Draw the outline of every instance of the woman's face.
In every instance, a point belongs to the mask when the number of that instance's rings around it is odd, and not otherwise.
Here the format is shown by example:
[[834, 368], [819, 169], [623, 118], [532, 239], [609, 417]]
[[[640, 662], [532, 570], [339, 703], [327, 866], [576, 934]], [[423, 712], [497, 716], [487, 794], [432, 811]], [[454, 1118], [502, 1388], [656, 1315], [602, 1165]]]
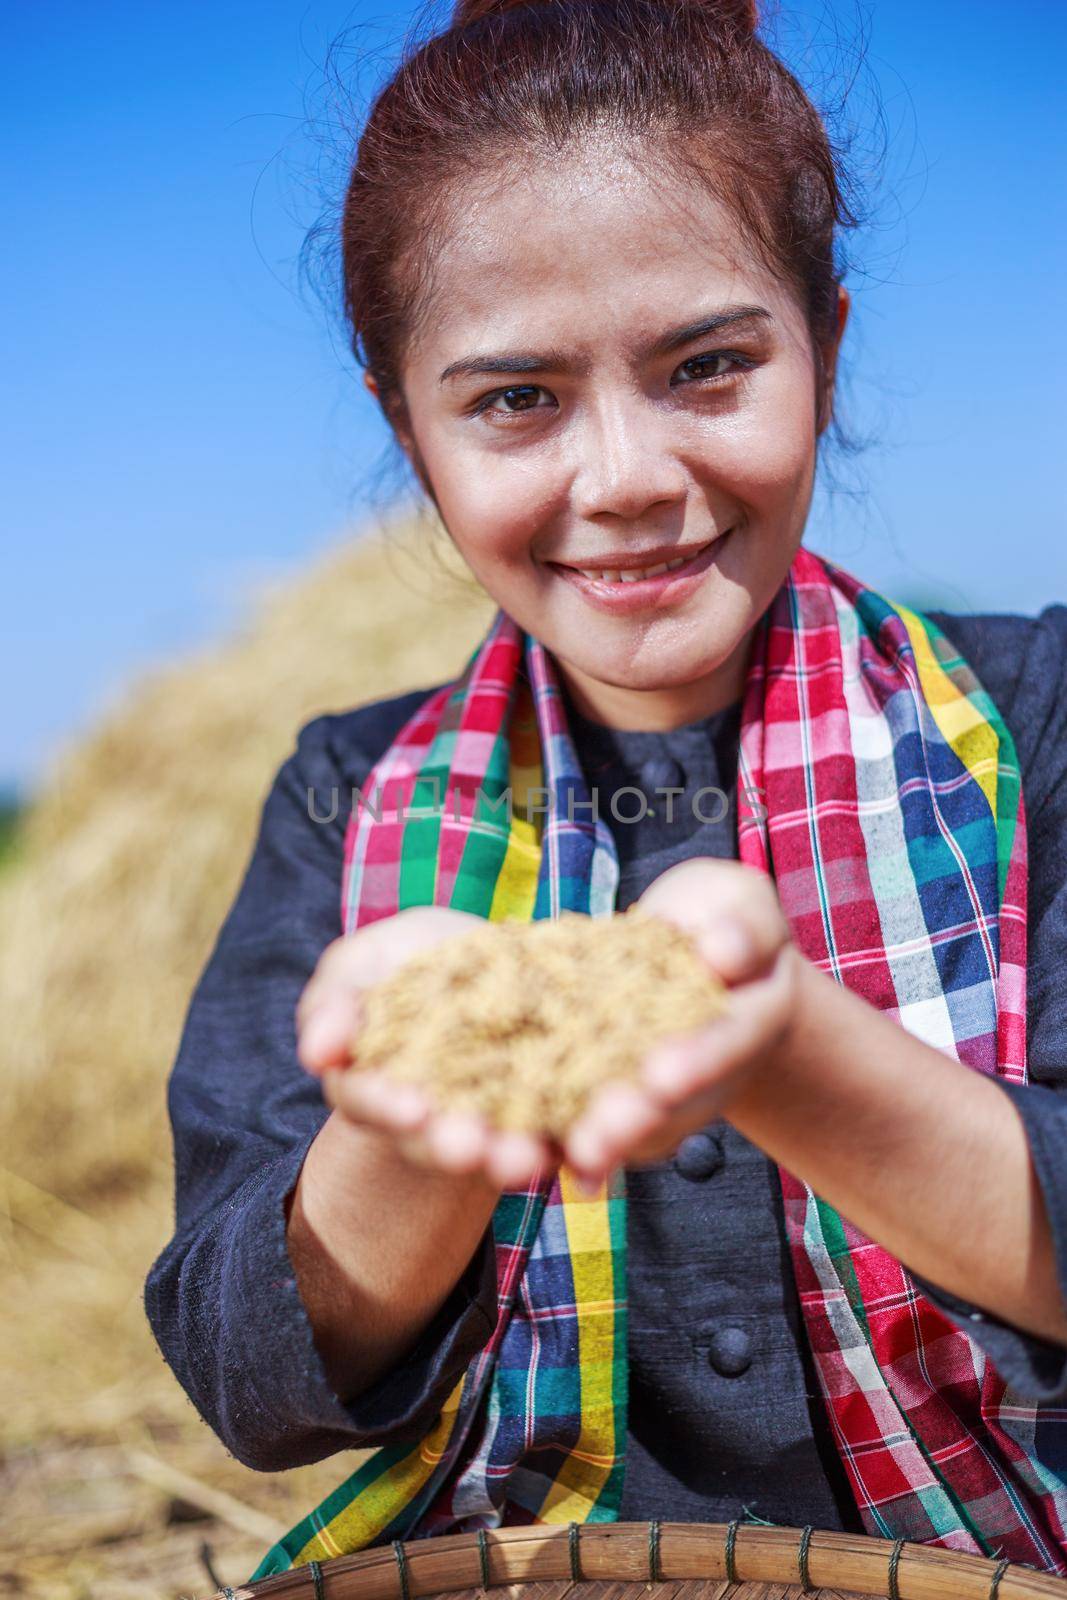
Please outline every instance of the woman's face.
[[[433, 263], [432, 294], [400, 374], [406, 413], [401, 438], [459, 552], [492, 599], [548, 649], [581, 711], [613, 726], [662, 730], [701, 718], [740, 695], [752, 629], [780, 586], [799, 544], [811, 500], [818, 432], [816, 358], [798, 299], [747, 249], [730, 210], [677, 179], [644, 177], [619, 145], [601, 140], [565, 161], [517, 170], [491, 194], [472, 195]], [[674, 560], [682, 567], [630, 583], [628, 573]], [[848, 306], [842, 295], [838, 340]]]

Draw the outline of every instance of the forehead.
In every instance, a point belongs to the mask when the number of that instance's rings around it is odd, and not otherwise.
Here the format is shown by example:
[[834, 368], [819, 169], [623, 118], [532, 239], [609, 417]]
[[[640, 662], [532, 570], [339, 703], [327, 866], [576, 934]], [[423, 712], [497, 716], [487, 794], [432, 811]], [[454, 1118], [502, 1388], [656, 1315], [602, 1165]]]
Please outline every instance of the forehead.
[[605, 139], [558, 156], [508, 164], [489, 181], [472, 184], [456, 194], [448, 233], [434, 253], [431, 279], [411, 357], [438, 357], [460, 345], [513, 342], [531, 337], [585, 344], [611, 333], [649, 333], [690, 313], [732, 303], [761, 303], [789, 325], [802, 319], [792, 294], [750, 247], [732, 210], [704, 185]]

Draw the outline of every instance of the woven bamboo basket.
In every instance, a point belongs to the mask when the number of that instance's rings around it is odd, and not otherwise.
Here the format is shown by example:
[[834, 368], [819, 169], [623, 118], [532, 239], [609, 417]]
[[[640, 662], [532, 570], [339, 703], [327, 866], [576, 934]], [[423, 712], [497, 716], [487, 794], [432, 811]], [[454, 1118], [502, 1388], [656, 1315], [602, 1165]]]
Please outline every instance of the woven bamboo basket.
[[748, 1523], [681, 1523], [656, 1521], [508, 1527], [383, 1546], [300, 1567], [255, 1583], [219, 1591], [214, 1600], [413, 1600], [420, 1596], [447, 1595], [454, 1600], [486, 1600], [485, 1590], [501, 1590], [499, 1600], [759, 1600], [788, 1600], [804, 1596], [835, 1600], [1036, 1600], [1041, 1597], [1067, 1598], [1067, 1581], [1022, 1565], [912, 1544], [826, 1530]]

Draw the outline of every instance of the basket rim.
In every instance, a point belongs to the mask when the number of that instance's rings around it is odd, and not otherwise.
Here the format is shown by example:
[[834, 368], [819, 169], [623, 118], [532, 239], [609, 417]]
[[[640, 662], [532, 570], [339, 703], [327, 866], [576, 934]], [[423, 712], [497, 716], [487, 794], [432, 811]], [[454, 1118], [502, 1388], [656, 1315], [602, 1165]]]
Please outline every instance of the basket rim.
[[[313, 1560], [253, 1583], [218, 1590], [211, 1600], [276, 1600], [306, 1595], [309, 1600], [405, 1600], [509, 1584], [547, 1581], [657, 1583], [689, 1581], [780, 1582], [807, 1588], [832, 1587], [899, 1600], [900, 1572], [907, 1567], [907, 1600], [922, 1600], [924, 1574], [940, 1580], [930, 1597], [945, 1595], [944, 1580], [951, 1571], [959, 1600], [1067, 1600], [1067, 1579], [1027, 1565], [899, 1539], [894, 1540], [807, 1525], [803, 1528], [738, 1519], [728, 1523], [649, 1521], [545, 1523], [500, 1527], [392, 1542], [319, 1561]], [[816, 1560], [821, 1574], [816, 1581], [809, 1569]]]

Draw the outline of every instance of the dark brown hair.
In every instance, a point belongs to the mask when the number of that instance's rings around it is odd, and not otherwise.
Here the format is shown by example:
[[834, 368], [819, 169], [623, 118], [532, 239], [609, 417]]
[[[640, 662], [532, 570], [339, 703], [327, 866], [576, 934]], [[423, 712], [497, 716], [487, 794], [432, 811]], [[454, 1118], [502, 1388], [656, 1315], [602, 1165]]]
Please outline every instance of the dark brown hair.
[[459, 0], [449, 26], [411, 50], [372, 105], [348, 181], [341, 221], [343, 300], [356, 360], [375, 377], [383, 410], [394, 426], [403, 413], [400, 377], [404, 349], [431, 292], [434, 243], [449, 226], [459, 180], [475, 181], [535, 152], [558, 151], [570, 141], [600, 127], [638, 138], [703, 181], [729, 205], [767, 263], [791, 282], [805, 310], [816, 348], [833, 333], [841, 272], [836, 251], [837, 229], [856, 222], [845, 198], [840, 163], [823, 121], [792, 73], [759, 37], [753, 0]]

